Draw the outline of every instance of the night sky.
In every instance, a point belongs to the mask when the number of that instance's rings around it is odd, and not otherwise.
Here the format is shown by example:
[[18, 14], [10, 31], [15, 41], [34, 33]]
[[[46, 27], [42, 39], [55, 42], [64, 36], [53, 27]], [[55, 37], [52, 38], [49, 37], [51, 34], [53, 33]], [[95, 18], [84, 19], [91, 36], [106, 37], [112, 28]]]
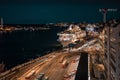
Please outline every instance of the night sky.
[[4, 20], [4, 23], [9, 24], [35, 24], [48, 23], [65, 22], [83, 22], [83, 21], [91, 23], [96, 22], [101, 22], [102, 20], [102, 15], [99, 11], [99, 8], [111, 8], [118, 9], [118, 11], [116, 12], [109, 12], [107, 16], [107, 19], [115, 18], [120, 19], [120, 1], [118, 0], [111, 0], [107, 1], [101, 0], [82, 0], [80, 1], [76, 0], [0, 0], [0, 18], [1, 16]]

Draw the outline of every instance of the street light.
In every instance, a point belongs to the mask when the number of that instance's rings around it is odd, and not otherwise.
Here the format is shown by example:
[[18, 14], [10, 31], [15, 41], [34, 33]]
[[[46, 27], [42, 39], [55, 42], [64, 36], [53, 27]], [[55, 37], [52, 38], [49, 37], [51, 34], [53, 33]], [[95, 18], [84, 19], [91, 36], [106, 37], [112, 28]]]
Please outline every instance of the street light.
[[106, 18], [108, 10], [110, 12], [116, 12], [118, 10], [116, 9], [107, 9], [103, 8], [105, 9], [99, 9], [99, 13], [100, 11], [103, 15], [103, 22], [106, 23]]

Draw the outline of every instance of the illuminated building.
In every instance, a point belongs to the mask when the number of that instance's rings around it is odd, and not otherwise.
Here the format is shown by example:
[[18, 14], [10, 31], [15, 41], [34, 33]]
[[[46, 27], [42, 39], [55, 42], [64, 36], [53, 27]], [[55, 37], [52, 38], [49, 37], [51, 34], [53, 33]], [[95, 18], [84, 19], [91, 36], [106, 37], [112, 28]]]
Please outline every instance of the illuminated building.
[[115, 23], [110, 23], [110, 25], [105, 26], [104, 31], [105, 29], [105, 40], [104, 47], [105, 47], [104, 51], [105, 55], [101, 60], [101, 62], [103, 62], [105, 68], [104, 75], [105, 80], [120, 80], [120, 22], [119, 24]]

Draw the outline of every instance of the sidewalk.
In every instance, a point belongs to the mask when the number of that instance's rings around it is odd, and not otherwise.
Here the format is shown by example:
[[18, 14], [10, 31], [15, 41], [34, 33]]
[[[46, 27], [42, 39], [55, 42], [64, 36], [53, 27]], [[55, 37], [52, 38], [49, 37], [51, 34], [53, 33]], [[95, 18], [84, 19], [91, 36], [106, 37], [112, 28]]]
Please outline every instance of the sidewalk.
[[64, 80], [75, 80], [75, 77], [78, 66], [79, 62], [80, 56], [76, 56], [72, 61], [71, 64], [70, 64], [68, 69], [67, 70], [65, 75], [64, 76]]

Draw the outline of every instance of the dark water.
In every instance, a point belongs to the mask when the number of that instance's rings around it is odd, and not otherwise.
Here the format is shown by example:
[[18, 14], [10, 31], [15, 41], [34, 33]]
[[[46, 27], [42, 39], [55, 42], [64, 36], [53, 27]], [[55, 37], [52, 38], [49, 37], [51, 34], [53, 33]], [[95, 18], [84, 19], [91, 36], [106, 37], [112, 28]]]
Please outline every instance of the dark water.
[[49, 51], [52, 51], [53, 49], [57, 49], [61, 47], [56, 47], [56, 44], [60, 44], [57, 41], [58, 35], [57, 37], [57, 32], [61, 31], [63, 29], [59, 28], [52, 28], [49, 30], [42, 30], [30, 32], [31, 31], [15, 31], [10, 33], [6, 33], [0, 34], [0, 62], [3, 61], [4, 61], [5, 64], [7, 68], [8, 69], [14, 66], [18, 65], [22, 63], [30, 60], [39, 56], [42, 56], [46, 54], [48, 50]]

